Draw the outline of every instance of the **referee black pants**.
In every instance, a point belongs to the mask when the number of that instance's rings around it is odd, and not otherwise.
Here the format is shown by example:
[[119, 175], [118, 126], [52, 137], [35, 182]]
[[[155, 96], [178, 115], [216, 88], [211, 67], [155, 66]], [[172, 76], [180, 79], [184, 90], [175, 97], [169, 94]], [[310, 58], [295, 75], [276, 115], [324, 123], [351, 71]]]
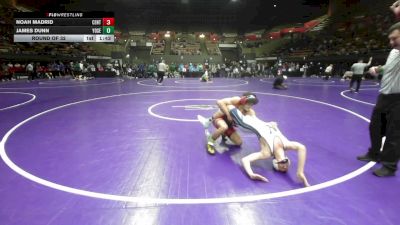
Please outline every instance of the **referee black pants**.
[[331, 73], [325, 73], [324, 80], [329, 80], [329, 78], [331, 75]]
[[[397, 171], [397, 164], [399, 160], [400, 156], [400, 94], [391, 94], [389, 95], [379, 94], [378, 99], [373, 111], [369, 128], [370, 133], [371, 147], [369, 150], [368, 155], [374, 158], [379, 158], [383, 166], [393, 171]], [[387, 137], [383, 147], [383, 151], [381, 153], [380, 151], [382, 143], [382, 137]]]
[[353, 86], [354, 82], [357, 82], [356, 92], [358, 92], [360, 88], [361, 83], [363, 75], [358, 75], [354, 74], [351, 79], [350, 86], [350, 90]]
[[158, 71], [157, 74], [157, 81], [158, 83], [162, 83], [164, 78], [165, 72]]

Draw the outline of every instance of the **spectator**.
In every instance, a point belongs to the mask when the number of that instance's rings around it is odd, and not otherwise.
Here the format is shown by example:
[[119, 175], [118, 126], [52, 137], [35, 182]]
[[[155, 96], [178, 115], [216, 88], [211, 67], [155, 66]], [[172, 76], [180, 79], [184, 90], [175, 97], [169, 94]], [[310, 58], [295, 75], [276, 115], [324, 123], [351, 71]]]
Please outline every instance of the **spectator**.
[[26, 67], [26, 72], [28, 76], [28, 80], [34, 80], [34, 72], [33, 63], [29, 63]]
[[327, 80], [329, 80], [331, 78], [333, 70], [333, 64], [330, 64], [325, 70], [325, 75], [324, 79]]

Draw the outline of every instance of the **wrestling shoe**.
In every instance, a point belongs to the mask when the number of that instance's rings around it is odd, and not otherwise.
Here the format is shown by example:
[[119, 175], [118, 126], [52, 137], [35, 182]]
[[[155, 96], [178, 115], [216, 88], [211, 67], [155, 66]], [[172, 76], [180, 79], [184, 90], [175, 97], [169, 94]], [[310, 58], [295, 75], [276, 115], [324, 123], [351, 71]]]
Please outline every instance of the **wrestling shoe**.
[[209, 137], [208, 135], [207, 142], [207, 151], [210, 155], [214, 155], [216, 150], [215, 147], [215, 142], [210, 135]]
[[207, 145], [207, 152], [211, 155], [215, 155], [215, 152], [216, 150], [214, 146], [209, 144], [208, 142]]
[[210, 126], [211, 122], [211, 120], [204, 117], [200, 115], [197, 116], [199, 122], [202, 124], [205, 129], [206, 129]]
[[234, 145], [236, 144], [232, 142], [231, 139], [224, 135], [222, 137], [221, 144], [225, 146], [230, 145]]
[[223, 144], [216, 144], [215, 143], [214, 148], [219, 154], [221, 154], [229, 150], [229, 147]]

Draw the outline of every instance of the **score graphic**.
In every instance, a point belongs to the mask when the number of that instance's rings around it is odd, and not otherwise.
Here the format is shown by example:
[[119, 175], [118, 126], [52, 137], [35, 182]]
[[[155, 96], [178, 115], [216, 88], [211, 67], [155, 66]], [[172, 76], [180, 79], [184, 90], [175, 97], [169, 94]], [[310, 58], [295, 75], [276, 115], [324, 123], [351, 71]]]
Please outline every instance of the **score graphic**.
[[14, 16], [14, 42], [114, 42], [115, 24], [115, 20], [114, 13], [110, 12], [63, 12], [59, 13], [47, 12], [17, 12]]
[[103, 18], [103, 34], [114, 34], [114, 22], [115, 24], [114, 18]]

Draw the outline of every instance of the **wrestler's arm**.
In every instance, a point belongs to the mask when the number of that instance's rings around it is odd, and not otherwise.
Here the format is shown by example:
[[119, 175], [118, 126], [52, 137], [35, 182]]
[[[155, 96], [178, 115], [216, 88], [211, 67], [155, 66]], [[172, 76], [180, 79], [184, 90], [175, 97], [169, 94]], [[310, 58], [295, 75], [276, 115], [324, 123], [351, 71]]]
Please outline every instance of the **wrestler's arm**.
[[307, 152], [306, 148], [303, 144], [296, 142], [288, 142], [290, 143], [286, 144], [285, 149], [292, 150], [294, 150], [298, 152], [298, 159], [297, 176], [302, 183], [307, 187], [310, 186], [304, 173], [305, 164], [306, 160], [306, 152]]
[[252, 169], [251, 167], [251, 163], [258, 160], [265, 159], [267, 158], [260, 152], [255, 152], [257, 153], [253, 153], [243, 158], [242, 159], [242, 164], [245, 170], [245, 171], [250, 178], [254, 180], [258, 180], [266, 182], [269, 182], [269, 180], [263, 176], [258, 174], [255, 174]]
[[263, 176], [258, 174], [254, 173], [251, 167], [251, 163], [258, 160], [265, 159], [269, 158], [271, 156], [269, 152], [266, 149], [267, 142], [263, 139], [260, 139], [260, 143], [261, 147], [262, 148], [260, 152], [253, 153], [249, 155], [242, 158], [242, 164], [245, 170], [245, 171], [250, 178], [254, 180], [258, 180], [266, 182], [269, 182], [269, 180]]
[[240, 97], [234, 97], [230, 98], [227, 98], [221, 99], [217, 101], [217, 104], [220, 109], [227, 117], [229, 121], [232, 121], [232, 118], [229, 112], [229, 110], [228, 106], [230, 105], [234, 105], [239, 103], [240, 99]]

